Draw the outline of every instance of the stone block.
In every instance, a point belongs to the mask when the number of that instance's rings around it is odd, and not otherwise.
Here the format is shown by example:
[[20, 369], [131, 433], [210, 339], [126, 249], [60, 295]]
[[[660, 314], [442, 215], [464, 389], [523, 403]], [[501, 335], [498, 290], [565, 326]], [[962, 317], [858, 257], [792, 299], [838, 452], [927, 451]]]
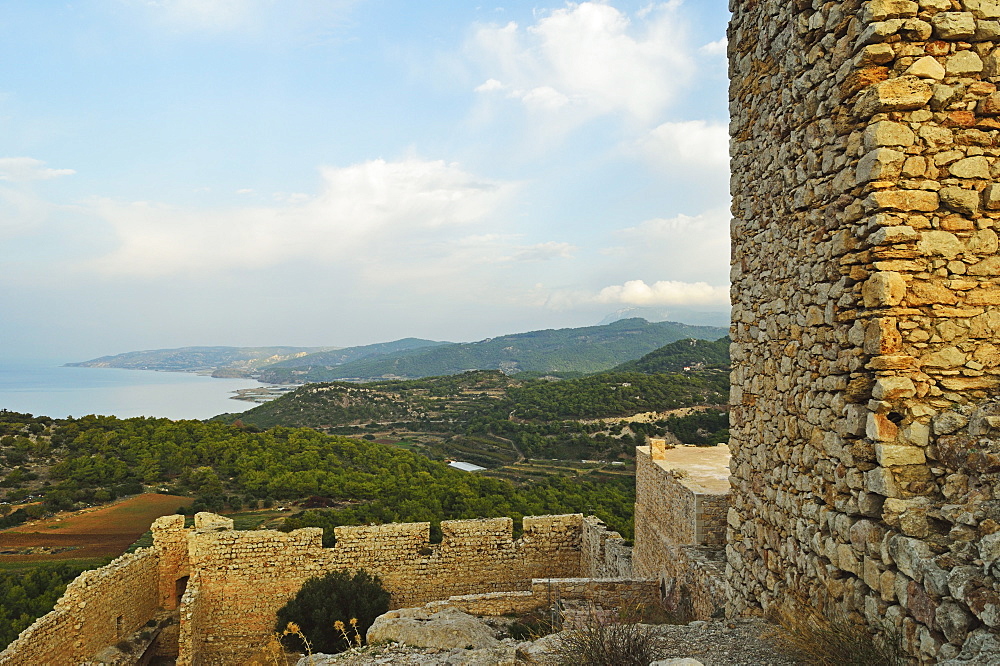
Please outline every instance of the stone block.
[[920, 234], [921, 237], [917, 247], [919, 251], [929, 256], [942, 256], [949, 259], [954, 258], [965, 251], [965, 247], [961, 240], [952, 233], [945, 231], [927, 231]]
[[856, 182], [861, 183], [874, 180], [892, 180], [898, 178], [906, 157], [903, 153], [887, 148], [878, 148], [871, 151], [859, 161], [856, 171]]
[[925, 56], [916, 60], [905, 72], [905, 74], [927, 79], [940, 80], [944, 78], [946, 72], [945, 67], [940, 64], [937, 59], [931, 56]]
[[945, 69], [948, 76], [964, 76], [981, 73], [984, 68], [984, 64], [982, 60], [976, 52], [971, 50], [964, 50], [957, 52], [946, 59]]
[[958, 160], [948, 167], [950, 174], [959, 178], [973, 178], [990, 179], [990, 164], [986, 157], [980, 156], [976, 156]]
[[935, 14], [931, 20], [937, 37], [944, 40], [955, 40], [971, 38], [975, 35], [976, 23], [974, 15], [970, 12], [952, 12], [947, 11]]
[[903, 299], [906, 293], [906, 284], [900, 273], [885, 271], [874, 273], [865, 283], [862, 290], [865, 307], [873, 308], [894, 306], [899, 304]]
[[891, 210], [907, 212], [932, 212], [937, 210], [939, 206], [939, 198], [936, 192], [920, 190], [884, 190], [886, 191], [873, 192], [865, 201], [866, 208], [877, 210]]
[[892, 401], [915, 396], [916, 390], [912, 380], [906, 377], [896, 377], [888, 376], [878, 378], [873, 389], [873, 397], [880, 400]]
[[871, 85], [860, 98], [856, 107], [856, 113], [864, 118], [877, 113], [918, 109], [926, 105], [933, 95], [933, 90], [924, 80], [914, 76], [902, 76]]
[[941, 189], [938, 194], [941, 205], [948, 209], [964, 215], [974, 216], [978, 214], [980, 202], [980, 195], [978, 191], [954, 186], [949, 186]]
[[[916, 137], [914, 133], [906, 124], [892, 121], [881, 121], [870, 124], [864, 131], [864, 144], [868, 152], [880, 147], [905, 147], [912, 146], [915, 142]], [[998, 107], [997, 115], [1000, 115], [1000, 98], [997, 103]]]

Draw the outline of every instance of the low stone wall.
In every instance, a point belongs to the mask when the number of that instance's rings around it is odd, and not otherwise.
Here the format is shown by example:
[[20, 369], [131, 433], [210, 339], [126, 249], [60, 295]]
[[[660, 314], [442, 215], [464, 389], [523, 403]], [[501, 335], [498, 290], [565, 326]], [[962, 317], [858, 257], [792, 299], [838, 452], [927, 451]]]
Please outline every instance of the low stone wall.
[[153, 549], [140, 549], [134, 553], [123, 555], [104, 567], [83, 573], [70, 583], [53, 610], [30, 626], [0, 654], [0, 666], [75, 665], [89, 660], [99, 651], [133, 634], [157, 613], [159, 593], [157, 583], [158, 556]]
[[632, 550], [618, 532], [609, 530], [597, 517], [589, 516], [582, 521], [582, 575], [593, 578], [627, 578], [633, 575]]
[[232, 531], [224, 523], [187, 531], [190, 570], [198, 572], [197, 610], [189, 617], [187, 600], [181, 606], [180, 664], [192, 663], [190, 655], [198, 655], [198, 664], [232, 663], [255, 653], [272, 630], [276, 611], [300, 589], [305, 580], [331, 571], [364, 569], [380, 577], [391, 596], [392, 608], [411, 607], [456, 595], [530, 590], [533, 578], [578, 576], [581, 571], [582, 515], [524, 517], [522, 538], [514, 540], [510, 518], [442, 522], [443, 542], [430, 544], [429, 523], [335, 527], [336, 547], [322, 548], [322, 529], [308, 528], [286, 533], [271, 531]]
[[427, 603], [424, 607], [431, 608], [454, 607], [474, 615], [487, 616], [520, 615], [537, 609], [550, 607], [560, 601], [581, 601], [596, 607], [619, 610], [659, 604], [659, 585], [656, 580], [624, 578], [563, 578], [559, 579], [532, 579], [530, 591], [523, 591], [453, 596], [445, 600]]
[[667, 611], [683, 615], [690, 612], [694, 618], [704, 620], [714, 617], [719, 617], [724, 611], [727, 599], [725, 550], [716, 547], [706, 546], [677, 546], [666, 548], [663, 572], [663, 602]]

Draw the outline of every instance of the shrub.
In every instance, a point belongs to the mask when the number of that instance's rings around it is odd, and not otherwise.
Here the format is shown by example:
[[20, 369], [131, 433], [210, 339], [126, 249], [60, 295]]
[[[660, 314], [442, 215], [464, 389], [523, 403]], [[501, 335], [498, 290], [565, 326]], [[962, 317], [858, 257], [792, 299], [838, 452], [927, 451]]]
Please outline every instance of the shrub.
[[[388, 610], [390, 594], [384, 589], [379, 578], [360, 570], [352, 576], [349, 572], [337, 571], [307, 580], [295, 597], [279, 610], [277, 616], [276, 630], [279, 634], [291, 623], [295, 623], [308, 638], [314, 652], [334, 653], [343, 651], [351, 647], [350, 642], [335, 627], [335, 621], [346, 623], [353, 619], [357, 619], [356, 632], [363, 637], [376, 618]], [[289, 635], [294, 648], [301, 651], [307, 648], [298, 636]]]

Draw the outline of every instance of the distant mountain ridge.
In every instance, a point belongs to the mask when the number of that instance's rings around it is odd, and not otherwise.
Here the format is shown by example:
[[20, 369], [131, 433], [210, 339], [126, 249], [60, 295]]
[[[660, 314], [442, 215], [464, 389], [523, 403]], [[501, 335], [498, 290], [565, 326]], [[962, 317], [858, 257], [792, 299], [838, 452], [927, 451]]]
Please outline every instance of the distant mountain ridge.
[[260, 347], [197, 346], [179, 348], [137, 351], [102, 357], [86, 361], [63, 364], [68, 367], [113, 368], [189, 372], [207, 371], [222, 368], [233, 368], [248, 371], [264, 365], [337, 348], [331, 347], [296, 347], [284, 346]]
[[674, 322], [651, 323], [642, 318], [621, 319], [608, 325], [577, 328], [551, 329], [506, 335], [469, 343], [455, 343], [413, 350], [397, 354], [376, 356], [336, 365], [325, 364], [326, 354], [311, 355], [263, 368], [259, 376], [260, 380], [281, 383], [300, 383], [345, 380], [375, 380], [389, 378], [417, 378], [457, 374], [469, 370], [500, 370], [510, 375], [523, 371], [545, 373], [593, 373], [611, 369], [624, 362], [638, 358], [671, 342], [686, 338], [714, 340], [727, 335], [728, 329], [709, 326], [695, 326]]

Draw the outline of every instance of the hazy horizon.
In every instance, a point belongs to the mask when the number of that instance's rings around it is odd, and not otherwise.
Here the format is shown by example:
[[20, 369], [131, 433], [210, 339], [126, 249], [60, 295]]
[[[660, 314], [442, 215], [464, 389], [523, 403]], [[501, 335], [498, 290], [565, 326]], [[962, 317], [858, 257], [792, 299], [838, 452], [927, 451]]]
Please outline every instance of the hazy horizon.
[[13, 0], [2, 9], [0, 52], [12, 64], [0, 82], [0, 255], [6, 269], [0, 277], [0, 357], [81, 360], [130, 351], [197, 346], [354, 346], [411, 337], [465, 342], [532, 330], [596, 325], [621, 307], [653, 308], [682, 323], [686, 313], [728, 313], [729, 234], [726, 3], [721, 0], [551, 2], [539, 5], [518, 0], [498, 6], [359, 0], [89, 0], [60, 5]]

